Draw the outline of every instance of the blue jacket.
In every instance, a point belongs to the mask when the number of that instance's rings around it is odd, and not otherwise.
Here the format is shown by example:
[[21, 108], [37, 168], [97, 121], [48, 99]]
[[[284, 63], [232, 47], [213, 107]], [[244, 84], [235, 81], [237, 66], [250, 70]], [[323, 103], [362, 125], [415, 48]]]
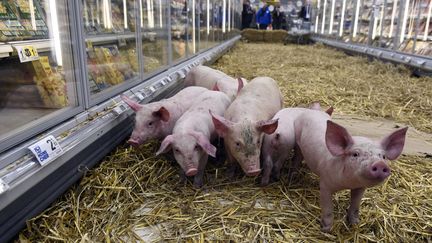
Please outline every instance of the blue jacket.
[[266, 9], [264, 13], [261, 12], [263, 12], [263, 8], [260, 8], [257, 13], [256, 16], [256, 22], [259, 24], [271, 24], [272, 20], [271, 13], [267, 6]]

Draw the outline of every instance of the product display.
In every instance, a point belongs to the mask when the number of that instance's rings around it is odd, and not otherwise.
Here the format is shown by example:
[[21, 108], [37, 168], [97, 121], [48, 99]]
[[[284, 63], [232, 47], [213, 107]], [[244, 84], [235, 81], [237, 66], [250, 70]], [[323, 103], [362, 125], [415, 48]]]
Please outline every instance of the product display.
[[45, 19], [43, 16], [40, 1], [34, 0], [33, 3], [33, 9], [30, 8], [29, 1], [23, 0], [15, 0], [11, 1], [4, 0], [0, 2], [0, 41], [11, 41], [33, 39], [48, 38], [48, 30]]
[[101, 46], [91, 47], [87, 52], [87, 62], [89, 71], [89, 75], [92, 85], [91, 87], [92, 93], [96, 93], [108, 88], [119, 84], [138, 75], [138, 62], [136, 54], [133, 48], [119, 50], [118, 45], [105, 45]]

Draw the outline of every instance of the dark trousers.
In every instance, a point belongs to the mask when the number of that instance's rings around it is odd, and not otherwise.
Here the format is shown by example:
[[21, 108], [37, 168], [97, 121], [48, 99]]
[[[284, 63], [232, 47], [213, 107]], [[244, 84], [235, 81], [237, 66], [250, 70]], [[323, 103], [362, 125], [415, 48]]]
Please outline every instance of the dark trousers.
[[266, 24], [259, 24], [259, 29], [262, 30], [266, 30], [268, 25]]

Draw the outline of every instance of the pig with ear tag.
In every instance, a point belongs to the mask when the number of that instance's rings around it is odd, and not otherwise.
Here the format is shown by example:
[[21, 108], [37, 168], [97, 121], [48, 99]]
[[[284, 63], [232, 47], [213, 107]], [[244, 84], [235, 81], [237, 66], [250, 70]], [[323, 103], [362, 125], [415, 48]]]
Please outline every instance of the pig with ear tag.
[[332, 196], [335, 192], [346, 189], [351, 190], [351, 202], [347, 212], [347, 219], [350, 224], [357, 224], [359, 221], [359, 208], [362, 196], [366, 188], [380, 184], [388, 178], [391, 172], [389, 165], [389, 160], [395, 160], [402, 152], [404, 146], [406, 134], [408, 128], [406, 127], [395, 131], [378, 141], [374, 141], [368, 138], [359, 136], [351, 136], [345, 128], [329, 120], [329, 115], [318, 111], [310, 111], [304, 113], [297, 118], [294, 123], [296, 135], [296, 141], [300, 149], [306, 163], [311, 170], [320, 177], [321, 230], [325, 232], [330, 232], [333, 222], [333, 209]]
[[121, 96], [122, 100], [126, 102], [136, 113], [135, 120], [135, 126], [128, 143], [134, 146], [138, 146], [151, 139], [161, 139], [170, 134], [176, 122], [179, 118], [196, 100], [203, 92], [207, 91], [207, 89], [202, 87], [187, 87], [172, 97], [159, 101], [146, 104], [140, 104], [128, 97], [124, 95]]
[[241, 88], [247, 84], [247, 80], [243, 78], [236, 79], [218, 70], [205, 66], [200, 65], [193, 68], [189, 71], [185, 78], [185, 86], [197, 86], [204, 87], [210, 90], [221, 91], [228, 95], [231, 100], [234, 100], [237, 94], [241, 89]]
[[208, 156], [216, 157], [216, 147], [211, 144], [211, 141], [217, 138], [217, 136], [209, 110], [214, 114], [222, 115], [231, 102], [227, 95], [218, 91], [206, 91], [198, 98], [196, 103], [189, 108], [180, 118], [175, 125], [172, 134], [167, 136], [162, 142], [160, 148], [157, 152], [157, 155], [173, 150], [174, 156], [181, 169], [180, 175], [183, 181], [184, 176], [194, 176], [194, 187], [198, 188], [203, 185], [204, 170], [208, 160]]
[[[275, 180], [279, 180], [280, 176], [280, 172], [284, 162], [289, 158], [290, 153], [294, 148], [294, 154], [292, 160], [292, 168], [298, 168], [302, 160], [302, 156], [300, 150], [296, 145], [295, 138], [294, 121], [304, 112], [315, 110], [321, 111], [321, 107], [319, 102], [313, 102], [309, 107], [309, 109], [305, 108], [285, 108], [276, 113], [273, 119], [278, 119], [278, 127], [274, 133], [264, 135], [261, 159], [263, 163], [263, 174], [261, 180], [261, 186], [265, 186], [269, 184], [271, 174]], [[332, 107], [325, 111], [329, 115], [331, 115], [333, 111]]]
[[260, 162], [261, 145], [264, 134], [270, 134], [274, 132], [278, 125], [278, 120], [271, 119], [282, 107], [282, 96], [275, 80], [268, 77], [257, 77], [249, 82], [239, 93], [237, 97], [228, 108], [223, 116], [212, 114], [214, 125], [219, 136], [223, 137], [227, 154], [229, 166], [229, 177], [233, 177], [235, 172], [236, 162], [240, 165], [245, 174], [249, 176], [257, 176], [261, 173]]

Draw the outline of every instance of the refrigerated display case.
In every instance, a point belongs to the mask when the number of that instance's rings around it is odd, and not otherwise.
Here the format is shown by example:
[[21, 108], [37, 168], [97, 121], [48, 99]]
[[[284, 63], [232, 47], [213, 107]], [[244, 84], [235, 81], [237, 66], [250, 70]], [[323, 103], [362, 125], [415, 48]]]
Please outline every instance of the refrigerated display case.
[[0, 2], [0, 54], [1, 58], [0, 67], [2, 79], [0, 79], [0, 153], [22, 141], [44, 130], [55, 123], [65, 119], [78, 112], [80, 105], [77, 92], [78, 87], [75, 78], [74, 70], [75, 70], [70, 40], [70, 26], [59, 26], [59, 22], [67, 23], [69, 19], [68, 9], [66, 7], [66, 1], [44, 1], [34, 0], [30, 1], [18, 0]]
[[140, 1], [142, 7], [143, 19], [140, 23], [142, 35], [142, 46], [144, 66], [144, 75], [151, 74], [166, 67], [169, 63], [168, 44], [168, 10], [169, 2], [166, 0], [159, 0], [155, 1]]
[[170, 15], [171, 19], [171, 39], [173, 54], [172, 52], [173, 62], [180, 61], [180, 60], [186, 58], [186, 52], [187, 32], [186, 30], [188, 21], [187, 16], [187, 12], [186, 0], [176, 0], [172, 1], [170, 7], [171, 11]]
[[88, 0], [83, 0], [83, 19], [85, 35], [87, 65], [90, 94], [95, 95], [123, 83], [139, 79], [139, 63], [138, 59], [135, 16], [135, 1], [130, 1], [114, 0], [110, 1]]
[[[26, 219], [41, 211], [101, 158], [122, 141], [130, 131], [132, 111], [118, 97], [123, 93], [140, 102], [147, 102], [164, 97], [182, 87], [181, 80], [193, 66], [213, 61], [236, 42], [240, 36], [224, 41], [222, 37], [215, 38], [215, 29], [220, 30], [222, 26], [218, 24], [224, 13], [227, 17], [228, 6], [222, 9], [222, 2], [190, 0], [87, 0], [76, 1], [55, 0], [2, 0], [0, 4], [0, 73], [3, 77], [0, 81], [0, 242], [9, 240], [17, 230], [24, 226]], [[236, 3], [237, 15], [241, 10], [240, 1], [229, 1], [231, 5]], [[237, 22], [234, 28], [238, 31], [241, 23]]]

